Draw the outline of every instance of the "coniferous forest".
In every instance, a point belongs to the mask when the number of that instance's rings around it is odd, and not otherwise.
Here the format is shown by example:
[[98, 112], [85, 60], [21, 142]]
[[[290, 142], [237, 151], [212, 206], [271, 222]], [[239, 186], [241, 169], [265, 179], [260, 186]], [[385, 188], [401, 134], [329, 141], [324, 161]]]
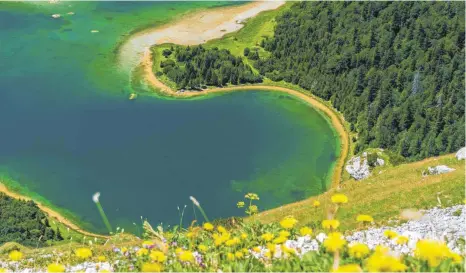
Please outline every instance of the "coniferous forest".
[[342, 112], [358, 135], [355, 152], [371, 147], [388, 148], [412, 160], [453, 152], [465, 145], [464, 43], [465, 39], [464, 2], [298, 2], [278, 18], [273, 37], [262, 40], [261, 46], [271, 53], [270, 57], [259, 59], [254, 65], [264, 76], [276, 81], [283, 80], [312, 91], [315, 95], [332, 102], [335, 108]]
[[[198, 90], [205, 86], [224, 86], [228, 84], [238, 84], [262, 82], [262, 76], [254, 74], [250, 66], [244, 63], [241, 57], [232, 55], [228, 50], [215, 48], [211, 49], [207, 49], [201, 46], [186, 47], [178, 46], [172, 50], [168, 49], [164, 50], [163, 54], [167, 59], [161, 62], [161, 67], [169, 79], [176, 83], [177, 87], [181, 89], [185, 88]], [[173, 53], [176, 60], [167, 58]]]
[[48, 240], [63, 240], [59, 230], [52, 229], [46, 216], [33, 201], [18, 200], [10, 197], [0, 192], [0, 245], [7, 242], [16, 242], [26, 246], [43, 246]]

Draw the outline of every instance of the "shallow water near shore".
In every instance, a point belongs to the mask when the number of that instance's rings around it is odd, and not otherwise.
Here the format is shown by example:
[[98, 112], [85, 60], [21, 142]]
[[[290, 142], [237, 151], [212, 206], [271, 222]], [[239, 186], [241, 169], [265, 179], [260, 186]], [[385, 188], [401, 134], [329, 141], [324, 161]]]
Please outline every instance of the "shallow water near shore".
[[[134, 101], [128, 100], [130, 89], [129, 76], [116, 68], [115, 53], [117, 46], [133, 30], [165, 23], [172, 18], [189, 10], [226, 4], [214, 2], [74, 2], [23, 4], [2, 2], [0, 6], [0, 172], [16, 181], [27, 191], [41, 196], [55, 206], [73, 212], [89, 230], [101, 232], [105, 230], [91, 197], [97, 191], [102, 192], [101, 201], [113, 225], [134, 230], [133, 222], [139, 225], [141, 216], [153, 223], [177, 224], [179, 220], [177, 207], [187, 206], [184, 223], [188, 223], [195, 218], [189, 196], [196, 196], [211, 219], [245, 214], [234, 205], [249, 191], [260, 194], [259, 209], [265, 209], [300, 200], [325, 190], [338, 152], [338, 139], [328, 122], [317, 112], [302, 102], [279, 93], [260, 92], [256, 91], [231, 93], [206, 99], [187, 101], [167, 100], [141, 95]], [[51, 14], [59, 13], [63, 16], [53, 20]]]

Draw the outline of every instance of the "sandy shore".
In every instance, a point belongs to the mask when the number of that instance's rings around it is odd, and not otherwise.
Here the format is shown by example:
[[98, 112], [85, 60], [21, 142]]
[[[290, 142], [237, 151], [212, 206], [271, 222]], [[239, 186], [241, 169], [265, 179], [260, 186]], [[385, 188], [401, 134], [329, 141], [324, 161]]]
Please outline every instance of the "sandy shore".
[[[39, 202], [35, 201], [39, 208], [46, 213], [50, 217], [63, 224], [73, 230], [87, 236], [101, 238], [110, 238], [110, 236], [106, 236], [89, 232], [82, 229], [72, 222], [64, 217], [59, 213], [53, 210], [46, 206], [39, 203]], [[31, 198], [24, 196], [21, 195], [17, 193], [10, 191], [4, 184], [0, 183], [0, 192], [2, 192], [9, 196], [17, 199], [30, 200], [31, 200]]]
[[243, 22], [247, 19], [253, 17], [263, 11], [276, 9], [285, 3], [285, 1], [258, 1], [244, 4], [244, 5], [213, 8], [191, 13], [168, 25], [142, 31], [134, 35], [122, 45], [118, 56], [121, 69], [130, 69], [139, 64], [144, 54], [150, 46], [155, 44], [170, 43], [189, 45], [201, 44], [213, 39], [220, 38], [227, 33], [236, 31], [243, 27]]

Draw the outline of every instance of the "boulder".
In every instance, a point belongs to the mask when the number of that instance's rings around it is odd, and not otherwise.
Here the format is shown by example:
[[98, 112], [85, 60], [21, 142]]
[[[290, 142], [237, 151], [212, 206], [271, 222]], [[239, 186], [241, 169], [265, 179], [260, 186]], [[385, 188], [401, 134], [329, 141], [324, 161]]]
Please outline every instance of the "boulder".
[[455, 155], [458, 160], [462, 160], [466, 159], [466, 147], [465, 147], [461, 148], [461, 149], [457, 151], [456, 155]]
[[439, 166], [432, 167], [428, 167], [428, 171], [430, 175], [436, 175], [446, 173], [448, 173], [453, 171], [456, 170], [445, 165], [437, 165]]
[[369, 165], [368, 164], [367, 159], [362, 157], [356, 156], [357, 157], [352, 157], [347, 163], [345, 168], [346, 170], [354, 179], [359, 180], [366, 178], [370, 175]]

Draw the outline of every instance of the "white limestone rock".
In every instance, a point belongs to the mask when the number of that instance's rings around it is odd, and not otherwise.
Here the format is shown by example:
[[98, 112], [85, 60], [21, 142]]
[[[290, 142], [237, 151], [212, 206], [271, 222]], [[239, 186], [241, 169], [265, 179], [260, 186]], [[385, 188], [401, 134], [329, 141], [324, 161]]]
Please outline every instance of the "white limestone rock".
[[466, 147], [465, 147], [461, 148], [461, 149], [457, 151], [456, 155], [455, 155], [458, 160], [462, 160], [466, 159]]
[[367, 178], [370, 174], [369, 166], [366, 158], [358, 156], [354, 157], [352, 157], [347, 163], [345, 168], [346, 170], [354, 179], [359, 180]]
[[445, 165], [437, 165], [439, 166], [432, 167], [428, 167], [428, 173], [431, 175], [435, 175], [447, 173], [454, 171], [455, 169], [449, 167]]

